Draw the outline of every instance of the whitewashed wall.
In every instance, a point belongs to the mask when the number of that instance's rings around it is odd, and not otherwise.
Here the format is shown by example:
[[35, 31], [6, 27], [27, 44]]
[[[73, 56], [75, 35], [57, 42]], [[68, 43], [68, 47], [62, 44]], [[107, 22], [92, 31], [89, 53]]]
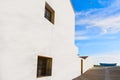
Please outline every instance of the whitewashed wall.
[[[1, 1], [0, 2], [0, 50], [0, 80], [72, 80], [72, 79], [80, 74], [80, 60], [77, 55], [77, 49], [74, 45], [74, 24], [75, 26], [74, 19], [74, 13], [71, 4], [69, 0], [57, 0], [59, 1], [53, 0], [46, 0], [51, 7], [55, 10], [55, 25], [51, 24], [48, 20], [44, 18], [44, 14], [45, 0], [3, 0]], [[37, 57], [38, 55], [52, 57], [53, 59], [53, 67], [52, 76], [50, 77], [36, 78], [37, 62]]]
[[88, 70], [93, 67], [94, 63], [93, 58], [89, 56], [88, 58], [84, 59], [83, 60], [83, 73], [87, 71]]

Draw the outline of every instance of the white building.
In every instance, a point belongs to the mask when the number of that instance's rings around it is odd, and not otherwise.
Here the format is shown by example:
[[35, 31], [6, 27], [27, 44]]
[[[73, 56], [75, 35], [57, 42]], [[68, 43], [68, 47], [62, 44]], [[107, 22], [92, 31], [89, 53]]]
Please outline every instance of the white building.
[[88, 56], [90, 57], [86, 56], [80, 56], [81, 62], [81, 74], [85, 73], [86, 71], [93, 67], [94, 63], [93, 65], [93, 61], [92, 57]]
[[1, 1], [0, 2], [0, 80], [71, 80], [79, 75], [80, 75], [80, 60], [78, 56], [77, 55], [77, 49], [74, 44], [74, 24], [75, 26], [74, 19], [74, 13], [70, 0], [18, 0], [3, 0]]

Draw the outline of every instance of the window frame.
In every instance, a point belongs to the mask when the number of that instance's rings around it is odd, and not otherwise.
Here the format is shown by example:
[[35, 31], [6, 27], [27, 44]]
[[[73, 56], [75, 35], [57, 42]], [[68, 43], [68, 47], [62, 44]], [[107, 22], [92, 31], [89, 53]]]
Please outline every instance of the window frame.
[[[52, 76], [52, 58], [51, 57], [39, 56], [37, 57], [37, 75], [36, 76], [37, 76], [37, 78], [41, 78], [42, 77]], [[41, 62], [44, 62], [45, 64], [44, 66], [43, 63], [41, 63], [42, 64], [42, 66], [41, 66], [41, 70], [39, 66], [40, 66], [40, 61], [39, 61], [41, 57], [41, 60], [43, 60], [43, 61], [41, 61]], [[38, 72], [41, 71], [41, 73]], [[45, 67], [42, 67], [45, 66]], [[40, 75], [40, 74], [42, 74]], [[45, 62], [46, 62], [46, 63]], [[44, 72], [43, 72], [44, 71]]]
[[[54, 24], [55, 14], [55, 12], [51, 6], [46, 2], [45, 1], [45, 6], [44, 17], [53, 24]], [[50, 14], [50, 18], [49, 20], [46, 16], [46, 9]]]

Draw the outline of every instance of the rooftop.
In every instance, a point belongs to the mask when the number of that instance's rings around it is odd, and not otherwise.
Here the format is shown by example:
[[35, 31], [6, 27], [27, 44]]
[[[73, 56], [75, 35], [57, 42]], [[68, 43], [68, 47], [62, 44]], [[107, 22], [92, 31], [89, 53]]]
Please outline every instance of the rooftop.
[[120, 80], [120, 67], [95, 67], [93, 68], [92, 68], [87, 71], [82, 75], [72, 80]]

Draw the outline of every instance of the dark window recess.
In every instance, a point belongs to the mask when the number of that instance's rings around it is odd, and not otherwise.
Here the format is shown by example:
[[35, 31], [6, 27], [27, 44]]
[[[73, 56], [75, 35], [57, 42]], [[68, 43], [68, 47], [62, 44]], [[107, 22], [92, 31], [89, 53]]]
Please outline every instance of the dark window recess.
[[53, 9], [47, 4], [49, 3], [46, 3], [45, 6], [45, 15], [44, 15], [46, 19], [47, 19], [52, 23], [54, 24], [54, 18], [55, 14], [53, 13], [55, 13]]
[[51, 76], [52, 70], [52, 58], [50, 58], [38, 56], [37, 67], [37, 77]]
[[45, 18], [47, 18], [50, 22], [51, 20], [51, 13], [46, 7], [45, 10]]

